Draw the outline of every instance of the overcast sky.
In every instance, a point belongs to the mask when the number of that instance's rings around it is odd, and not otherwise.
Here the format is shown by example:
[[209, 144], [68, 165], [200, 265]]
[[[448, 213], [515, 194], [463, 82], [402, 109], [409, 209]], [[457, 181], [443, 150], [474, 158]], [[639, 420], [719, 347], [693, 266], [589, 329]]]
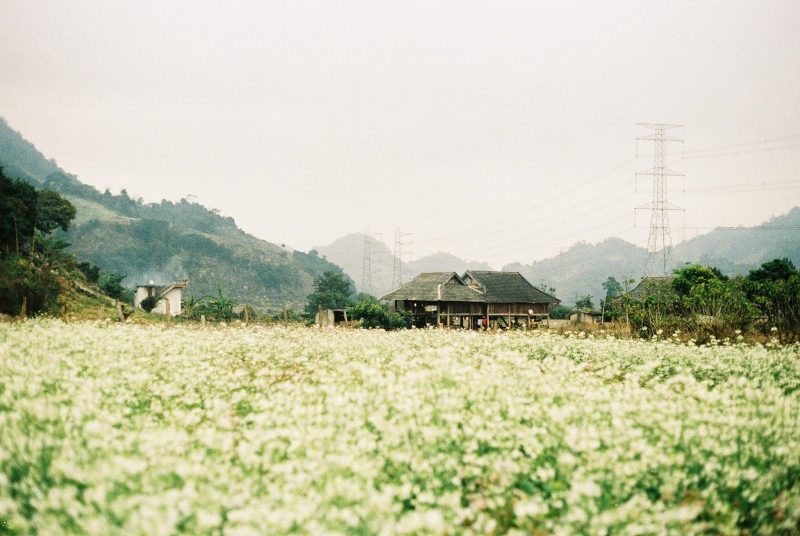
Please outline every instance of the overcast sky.
[[0, 0], [0, 115], [47, 156], [88, 184], [115, 192], [124, 188], [150, 202], [196, 195], [199, 203], [221, 210], [254, 236], [305, 250], [370, 226], [392, 248], [395, 226], [410, 234], [407, 260], [440, 250], [500, 267], [511, 261], [529, 262], [553, 255], [581, 239], [595, 242], [613, 235], [646, 246], [650, 213], [632, 210], [651, 201], [652, 183], [644, 176], [635, 190], [634, 173], [652, 167], [653, 142], [634, 141], [652, 132], [637, 122], [683, 124], [670, 132], [686, 142], [668, 144], [670, 166], [686, 176], [670, 180], [670, 201], [687, 210], [671, 213], [673, 243], [714, 226], [755, 225], [800, 203], [800, 3], [796, 1], [709, 2], [357, 1], [213, 2]]

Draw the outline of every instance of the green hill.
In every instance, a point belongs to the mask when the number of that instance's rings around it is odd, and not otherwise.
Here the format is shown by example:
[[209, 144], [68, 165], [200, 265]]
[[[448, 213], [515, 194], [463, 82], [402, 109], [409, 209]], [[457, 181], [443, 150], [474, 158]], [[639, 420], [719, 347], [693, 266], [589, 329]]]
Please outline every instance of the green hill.
[[106, 271], [115, 270], [126, 276], [125, 285], [132, 286], [152, 280], [161, 284], [180, 279], [190, 279], [186, 295], [199, 297], [216, 294], [218, 288], [238, 303], [249, 303], [262, 310], [277, 311], [287, 305], [300, 309], [311, 291], [314, 277], [327, 270], [342, 272], [339, 267], [316, 254], [288, 250], [250, 235], [239, 229], [232, 218], [222, 216], [204, 206], [182, 199], [178, 202], [163, 200], [159, 203], [148, 203], [130, 197], [124, 189], [119, 195], [99, 191], [58, 167], [54, 160], [49, 160], [19, 133], [10, 128], [6, 121], [0, 118], [0, 163], [7, 176], [25, 180], [37, 187], [55, 190], [71, 201], [79, 211], [65, 238], [72, 244], [69, 250], [81, 261], [91, 261]]

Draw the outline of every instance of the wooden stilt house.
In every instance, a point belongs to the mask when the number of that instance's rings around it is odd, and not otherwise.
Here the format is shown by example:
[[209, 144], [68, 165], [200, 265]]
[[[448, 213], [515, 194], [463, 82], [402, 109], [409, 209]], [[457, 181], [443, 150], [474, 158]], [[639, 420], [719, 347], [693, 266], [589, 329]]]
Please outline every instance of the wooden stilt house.
[[518, 272], [468, 271], [462, 277], [454, 272], [437, 272], [421, 274], [405, 285], [385, 295], [380, 299], [394, 301], [396, 310], [408, 312], [412, 318], [412, 322], [416, 327], [436, 326], [472, 329], [496, 326], [507, 328], [514, 327], [532, 327], [536, 321], [548, 318], [548, 307], [550, 303], [560, 303], [557, 299], [535, 288]]

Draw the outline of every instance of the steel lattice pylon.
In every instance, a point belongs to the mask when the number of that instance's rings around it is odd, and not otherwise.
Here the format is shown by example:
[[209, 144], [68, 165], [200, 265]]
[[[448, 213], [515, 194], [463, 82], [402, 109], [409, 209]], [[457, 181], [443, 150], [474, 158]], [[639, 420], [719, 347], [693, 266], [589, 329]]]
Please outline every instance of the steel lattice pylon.
[[409, 254], [409, 252], [403, 250], [403, 246], [407, 245], [401, 241], [403, 237], [412, 235], [409, 233], [402, 233], [400, 227], [396, 227], [395, 230], [394, 257], [393, 270], [392, 291], [402, 286], [403, 282], [402, 275], [402, 267], [403, 263], [402, 259], [403, 255]]
[[[380, 275], [380, 260], [379, 251], [373, 250], [372, 246], [375, 239], [380, 237], [382, 233], [372, 233], [370, 227], [366, 227], [364, 235], [364, 249], [362, 271], [362, 280], [361, 291], [370, 294], [374, 294], [373, 277]], [[376, 256], [377, 263], [372, 262]]]
[[653, 175], [653, 202], [635, 208], [638, 210], [651, 210], [651, 219], [644, 273], [645, 276], [668, 275], [673, 267], [671, 233], [670, 229], [669, 210], [684, 210], [668, 202], [668, 191], [667, 176], [682, 176], [683, 174], [668, 168], [666, 160], [666, 141], [680, 142], [684, 141], [667, 135], [666, 130], [679, 127], [683, 125], [663, 124], [639, 123], [640, 126], [654, 129], [654, 133], [637, 139], [637, 156], [638, 154], [638, 140], [651, 140], [655, 142], [654, 163], [653, 168], [637, 173], [637, 184], [639, 175]]

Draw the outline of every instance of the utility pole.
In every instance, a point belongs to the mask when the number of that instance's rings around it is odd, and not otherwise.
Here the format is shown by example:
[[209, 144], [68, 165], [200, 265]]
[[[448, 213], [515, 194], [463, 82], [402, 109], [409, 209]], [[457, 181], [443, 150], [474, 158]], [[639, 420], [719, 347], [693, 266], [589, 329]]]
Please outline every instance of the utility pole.
[[[363, 255], [361, 292], [365, 292], [370, 294], [374, 294], [373, 281], [373, 276], [381, 271], [373, 262], [373, 258], [380, 253], [372, 250], [373, 239], [380, 236], [380, 233], [371, 233], [369, 227], [366, 226], [364, 236], [364, 246]], [[378, 264], [381, 258], [378, 258]]]
[[682, 142], [682, 140], [666, 134], [666, 130], [680, 127], [683, 125], [663, 124], [637, 123], [641, 126], [654, 129], [654, 134], [637, 138], [637, 156], [638, 154], [638, 140], [653, 140], [655, 147], [653, 168], [637, 173], [635, 178], [638, 185], [638, 175], [653, 175], [653, 202], [635, 208], [638, 210], [651, 210], [651, 217], [647, 253], [644, 270], [644, 276], [668, 275], [673, 263], [672, 256], [672, 243], [669, 218], [669, 210], [684, 210], [669, 203], [667, 197], [668, 186], [667, 181], [667, 176], [683, 176], [683, 174], [668, 168], [666, 162], [666, 142]]
[[402, 256], [411, 253], [407, 251], [403, 251], [403, 246], [408, 245], [402, 241], [403, 237], [409, 236], [413, 233], [402, 233], [400, 227], [396, 227], [395, 230], [394, 256], [393, 263], [393, 268], [392, 291], [402, 286], [403, 282], [402, 277], [402, 267], [403, 265]]

